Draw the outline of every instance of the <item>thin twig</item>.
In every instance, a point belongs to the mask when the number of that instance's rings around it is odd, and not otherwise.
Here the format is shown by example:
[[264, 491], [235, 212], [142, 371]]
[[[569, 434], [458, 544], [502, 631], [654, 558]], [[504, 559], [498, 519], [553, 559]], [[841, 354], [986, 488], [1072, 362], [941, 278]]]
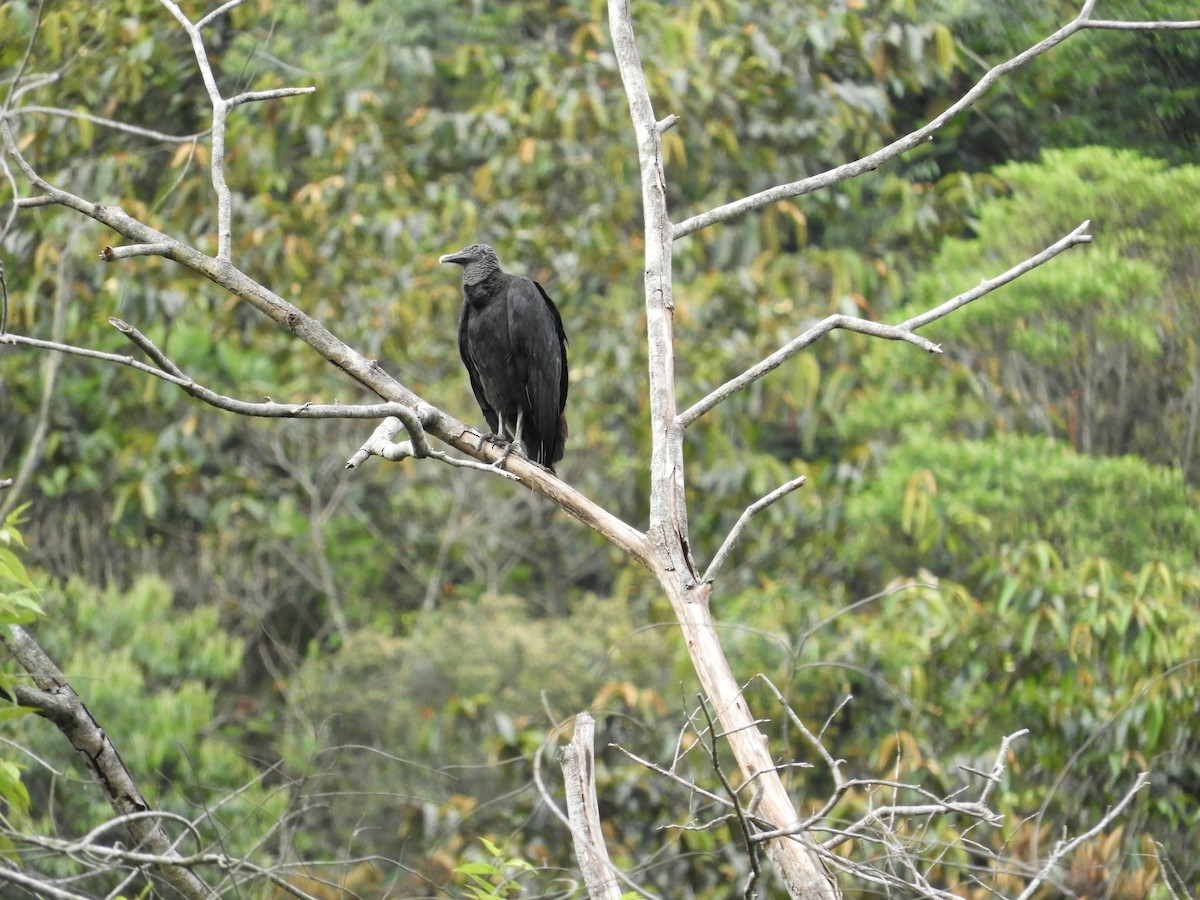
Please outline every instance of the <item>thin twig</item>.
[[819, 630], [840, 616], [853, 611], [865, 605], [890, 596], [895, 593], [917, 587], [933, 587], [921, 582], [909, 581], [886, 589], [875, 594], [860, 599], [852, 603], [840, 608], [819, 620], [804, 631], [792, 646], [791, 651], [793, 660], [797, 659], [801, 654], [808, 640]]
[[399, 415], [401, 411], [412, 412], [406, 407], [393, 401], [365, 405], [300, 403], [288, 404], [268, 400], [264, 402], [247, 402], [216, 393], [185, 376], [173, 374], [124, 355], [90, 349], [8, 333], [0, 337], [0, 345], [6, 344], [54, 351], [124, 365], [178, 386], [194, 397], [216, 407], [242, 415], [267, 418], [372, 419]]
[[985, 279], [977, 286], [919, 315], [906, 320], [896, 327], [901, 329], [916, 330], [931, 322], [944, 317], [992, 291], [1012, 281], [1078, 244], [1090, 243], [1093, 238], [1088, 232], [1092, 221], [1086, 220], [1073, 230], [1040, 252], [991, 279]]
[[[5, 121], [10, 110], [21, 92], [20, 83], [28, 67], [43, 18], [46, 0], [42, 0], [38, 4], [28, 43], [3, 103], [0, 107], [0, 124]], [[7, 162], [3, 162], [3, 171], [12, 188], [13, 202], [3, 228], [0, 232], [0, 240], [4, 237], [12, 226], [19, 208], [18, 187]], [[5, 296], [4, 308], [0, 312], [0, 335], [4, 334], [7, 311], [7, 301]], [[49, 79], [37, 79], [37, 84], [48, 83]]]
[[703, 576], [702, 582], [707, 583], [712, 582], [724, 563], [728, 555], [740, 539], [742, 533], [751, 520], [759, 513], [806, 483], [806, 477], [800, 476], [786, 483], [748, 506], [743, 512], [721, 545]]
[[756, 896], [755, 887], [762, 875], [758, 849], [755, 843], [755, 834], [748, 822], [737, 793], [728, 779], [720, 763], [718, 746], [713, 719], [704, 696], [698, 696], [701, 709], [707, 722], [710, 739], [708, 747], [713, 769], [730, 799], [748, 857], [750, 868], [750, 872], [743, 896], [748, 900]]
[[726, 799], [701, 787], [695, 783], [653, 762], [640, 757], [618, 744], [610, 743], [609, 747], [618, 751], [636, 763], [666, 778], [675, 782], [710, 801], [732, 808], [734, 804]]
[[173, 135], [151, 129], [114, 120], [83, 111], [36, 105], [27, 105], [14, 108], [11, 112], [12, 115], [29, 115], [38, 114], [76, 120], [87, 121], [106, 128], [165, 143], [187, 143], [196, 141], [208, 134], [209, 130], [183, 135]]
[[1149, 773], [1143, 772], [1136, 777], [1133, 785], [1120, 800], [1109, 809], [1093, 827], [1071, 840], [1060, 840], [1048, 857], [1039, 873], [1029, 882], [1015, 900], [1029, 900], [1057, 866], [1060, 861], [1079, 846], [1107, 828], [1133, 800], [1137, 793], [1149, 783]]
[[834, 781], [835, 788], [840, 789], [845, 782], [840, 770], [841, 760], [835, 760], [822, 743], [808, 728], [800, 717], [786, 700], [782, 693], [769, 677], [760, 672], [756, 677], [767, 686], [768, 690], [772, 693], [783, 708], [788, 717], [826, 764]]
[[1013, 742], [1029, 733], [1029, 729], [1025, 728], [1008, 735], [1003, 738], [991, 771], [987, 774], [986, 779], [978, 800], [982, 804], [987, 804], [996, 788], [1001, 783], [1001, 777], [1007, 769], [1007, 759]]
[[316, 92], [316, 88], [311, 86], [261, 90], [248, 92], [237, 95], [225, 101], [228, 110], [245, 103], [261, 101], [312, 94]]
[[[0, 119], [4, 118], [9, 112], [21, 92], [21, 82], [28, 67], [36, 41], [40, 31], [46, 5], [45, 0], [41, 0], [38, 4], [29, 38], [16, 72], [12, 78], [9, 91], [3, 103], [0, 107]], [[54, 78], [37, 79], [37, 85], [48, 83]]]
[[1084, 25], [1084, 29], [1134, 31], [1176, 31], [1200, 29], [1200, 20], [1127, 21], [1117, 20], [1089, 20]]
[[199, 30], [205, 28], [213, 21], [246, 1], [247, 0], [228, 0], [223, 5], [209, 13], [197, 21], [195, 27]]

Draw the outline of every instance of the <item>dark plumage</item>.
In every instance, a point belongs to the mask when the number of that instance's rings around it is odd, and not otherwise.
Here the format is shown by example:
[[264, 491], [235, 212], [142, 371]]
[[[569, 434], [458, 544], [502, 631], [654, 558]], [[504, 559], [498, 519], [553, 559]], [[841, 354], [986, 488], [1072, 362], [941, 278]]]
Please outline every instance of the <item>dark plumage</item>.
[[439, 262], [461, 264], [464, 301], [460, 314], [458, 332], [460, 354], [469, 374], [471, 386], [491, 432], [485, 439], [519, 443], [521, 450], [532, 460], [551, 469], [562, 458], [568, 431], [564, 411], [568, 388], [567, 341], [558, 310], [541, 285], [525, 277], [504, 273], [492, 246], [475, 244], [440, 258]]

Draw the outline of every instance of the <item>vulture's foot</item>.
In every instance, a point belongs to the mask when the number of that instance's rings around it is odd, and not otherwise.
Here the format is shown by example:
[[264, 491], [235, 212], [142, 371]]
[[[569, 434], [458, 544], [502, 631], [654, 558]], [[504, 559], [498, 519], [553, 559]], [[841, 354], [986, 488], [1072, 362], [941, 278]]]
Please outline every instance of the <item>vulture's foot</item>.
[[499, 459], [493, 464], [498, 468], [505, 469], [506, 467], [508, 458], [515, 448], [522, 456], [527, 456], [523, 446], [519, 440], [514, 439], [506, 440], [507, 445]]
[[504, 469], [508, 458], [515, 448], [522, 456], [527, 456], [523, 446], [519, 440], [489, 432], [489, 433], [482, 435], [476, 449], [480, 452], [485, 442], [490, 442], [498, 446], [505, 446], [502, 455], [492, 465], [497, 468]]

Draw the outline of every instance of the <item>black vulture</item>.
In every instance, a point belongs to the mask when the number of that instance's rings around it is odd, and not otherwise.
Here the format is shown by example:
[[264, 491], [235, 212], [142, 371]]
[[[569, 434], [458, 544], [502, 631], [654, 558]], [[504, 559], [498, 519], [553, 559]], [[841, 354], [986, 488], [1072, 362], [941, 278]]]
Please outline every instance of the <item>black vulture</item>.
[[539, 283], [503, 272], [492, 246], [475, 243], [457, 252], [441, 256], [438, 262], [461, 264], [464, 300], [458, 324], [459, 349], [475, 396], [491, 431], [483, 439], [509, 443], [502, 461], [517, 443], [528, 458], [554, 471], [554, 464], [562, 459], [568, 431], [564, 412], [568, 386], [567, 341], [558, 309]]

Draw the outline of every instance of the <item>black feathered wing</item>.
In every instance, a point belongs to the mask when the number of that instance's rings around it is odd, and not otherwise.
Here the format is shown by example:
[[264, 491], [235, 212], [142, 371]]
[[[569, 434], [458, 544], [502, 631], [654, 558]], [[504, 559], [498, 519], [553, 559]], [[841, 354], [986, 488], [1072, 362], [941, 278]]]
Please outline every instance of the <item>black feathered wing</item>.
[[471, 354], [469, 334], [469, 321], [471, 314], [471, 305], [469, 301], [464, 301], [460, 314], [458, 329], [458, 340], [461, 359], [467, 369], [472, 390], [484, 416], [490, 431], [494, 434], [498, 434], [499, 422], [496, 410], [489, 404], [484, 391], [478, 367]]
[[564, 413], [568, 384], [566, 337], [558, 310], [541, 285], [526, 278], [514, 278], [510, 283], [507, 295], [508, 319], [514, 359], [518, 370], [524, 369], [525, 392], [523, 432], [521, 438], [528, 456], [550, 468], [562, 458], [567, 431]]

